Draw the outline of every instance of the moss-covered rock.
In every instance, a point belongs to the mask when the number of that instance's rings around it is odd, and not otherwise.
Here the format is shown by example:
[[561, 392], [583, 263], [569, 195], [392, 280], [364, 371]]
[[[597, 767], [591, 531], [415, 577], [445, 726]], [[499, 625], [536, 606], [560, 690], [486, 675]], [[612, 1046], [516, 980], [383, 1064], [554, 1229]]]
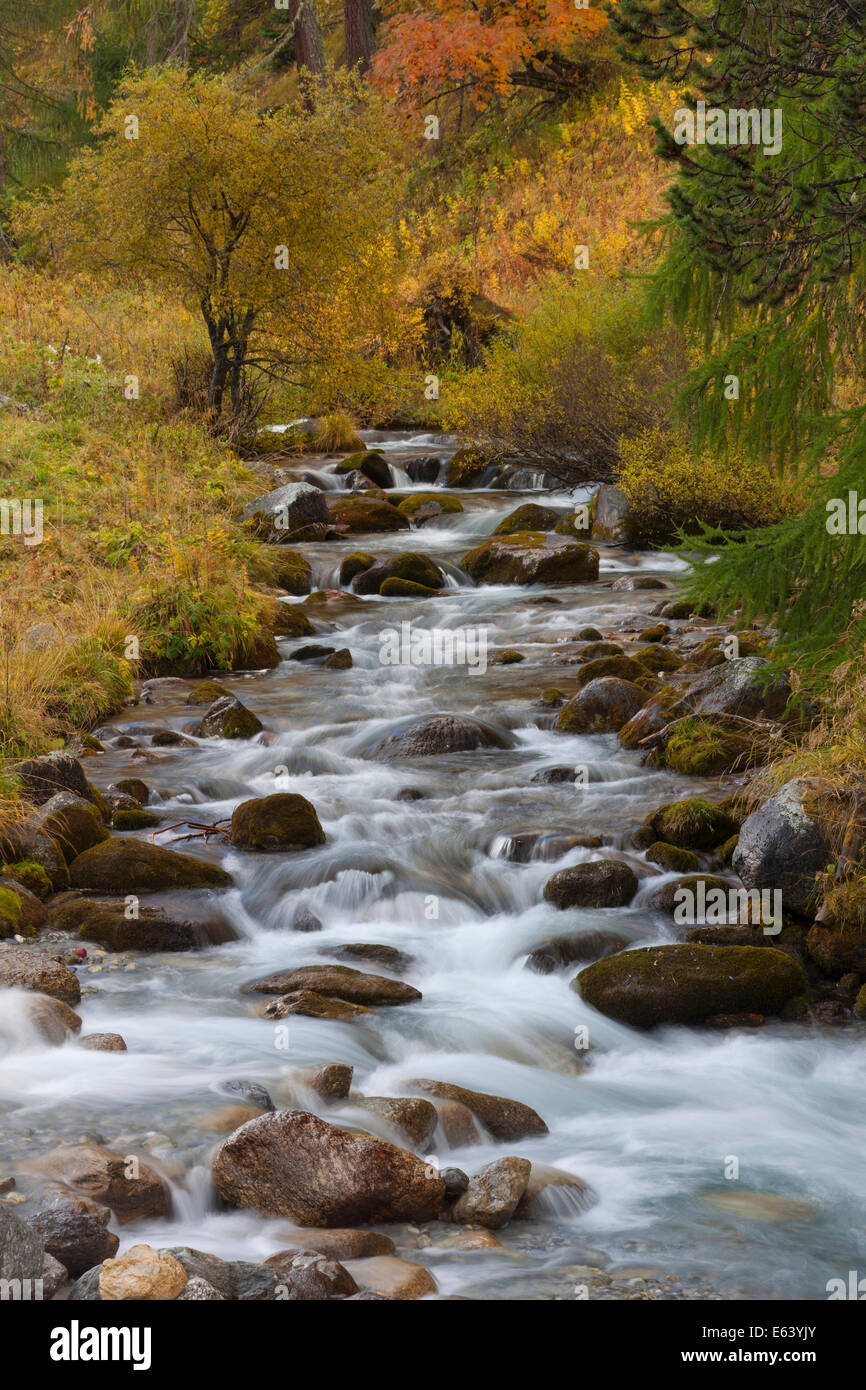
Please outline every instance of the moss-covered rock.
[[[196, 683], [185, 701], [187, 705], [211, 705], [216, 701], [231, 694], [229, 690], [219, 682], [211, 679], [205, 679]], [[120, 790], [128, 790], [119, 783], [117, 785]]]
[[210, 706], [201, 719], [191, 730], [198, 737], [212, 737], [228, 739], [242, 739], [251, 738], [263, 730], [264, 726], [255, 714], [244, 706], [232, 695], [221, 697]]
[[86, 800], [91, 800], [89, 784], [80, 762], [70, 754], [61, 750], [54, 750], [48, 754], [26, 759], [17, 764], [12, 770], [21, 782], [23, 792], [27, 799], [41, 805], [58, 792], [70, 792]]
[[710, 717], [700, 718], [687, 716], [669, 725], [665, 744], [655, 753], [654, 762], [685, 775], [716, 776], [728, 772], [740, 772], [766, 761], [771, 753], [770, 735], [755, 728]]
[[684, 891], [689, 893], [696, 905], [696, 914], [699, 898], [705, 903], [710, 895], [720, 891], [726, 895], [725, 900], [727, 905], [729, 891], [733, 885], [717, 875], [697, 873], [661, 884], [651, 890], [645, 903], [649, 910], [663, 912], [672, 916], [684, 900], [681, 895]]
[[659, 807], [647, 820], [647, 825], [655, 831], [657, 838], [681, 848], [691, 848], [701, 851], [711, 849], [727, 840], [737, 829], [737, 825], [726, 809], [701, 797], [692, 797]]
[[401, 552], [377, 563], [354, 578], [354, 592], [363, 595], [381, 593], [385, 581], [395, 579], [409, 582], [430, 591], [435, 591], [444, 587], [444, 576], [439, 568], [428, 555], [418, 552]]
[[55, 841], [68, 864], [83, 851], [109, 838], [109, 833], [94, 803], [67, 792], [59, 792], [42, 805], [39, 814], [43, 830]]
[[218, 866], [139, 839], [114, 837], [78, 855], [69, 868], [72, 887], [124, 895], [141, 891], [157, 891], [174, 888], [220, 887], [232, 883], [229, 875]]
[[274, 583], [295, 596], [303, 596], [309, 593], [312, 586], [312, 570], [309, 562], [303, 554], [289, 546], [279, 546], [272, 549], [268, 556]]
[[395, 578], [388, 578], [382, 582], [379, 592], [381, 596], [396, 598], [424, 598], [435, 597], [438, 591], [430, 587], [416, 583], [412, 581]]
[[351, 454], [341, 460], [335, 467], [334, 472], [341, 476], [358, 471], [377, 487], [387, 489], [393, 486], [393, 474], [381, 451], [377, 450], [365, 450]]
[[586, 662], [604, 657], [625, 655], [624, 648], [617, 643], [602, 640], [588, 643], [582, 650], [580, 654], [580, 660]]
[[561, 516], [557, 510], [534, 503], [526, 503], [517, 508], [500, 522], [491, 534], [495, 536], [508, 536], [524, 532], [551, 532]]
[[341, 587], [346, 588], [356, 576], [373, 567], [376, 563], [376, 557], [368, 552], [356, 551], [345, 557], [341, 564], [339, 574], [339, 580]]
[[638, 634], [638, 639], [643, 642], [652, 643], [650, 644], [670, 642], [669, 627], [667, 623], [660, 623], [643, 630]]
[[697, 855], [690, 851], [662, 841], [656, 841], [646, 851], [647, 860], [670, 872], [690, 873], [699, 869], [699, 861]]
[[699, 1024], [716, 1015], [750, 1013], [777, 1015], [790, 998], [803, 992], [805, 982], [801, 967], [788, 955], [771, 947], [723, 946], [680, 944], [644, 948], [613, 955], [583, 969], [572, 984], [584, 1000], [607, 1016], [635, 1027], [648, 1028], [665, 1024]]
[[158, 952], [188, 951], [202, 948], [231, 938], [233, 934], [220, 923], [212, 931], [206, 924], [175, 920], [149, 907], [139, 906], [137, 917], [127, 917], [123, 904], [99, 900], [73, 893], [59, 895], [50, 906], [48, 925], [52, 930], [75, 932], [82, 941], [96, 943], [113, 952], [137, 951]]
[[120, 779], [109, 787], [110, 792], [117, 792], [131, 797], [141, 805], [145, 805], [149, 798], [150, 792], [148, 786], [142, 779], [132, 777]]
[[325, 843], [325, 835], [314, 807], [305, 797], [290, 793], [277, 793], [261, 798], [254, 798], [241, 803], [232, 814], [230, 837], [232, 845], [241, 849], [264, 851], [280, 851], [305, 849]]
[[323, 662], [323, 668], [334, 670], [344, 670], [352, 668], [354, 663], [350, 650], [347, 648], [342, 648], [331, 653]]
[[582, 689], [560, 710], [555, 727], [559, 732], [574, 733], [596, 733], [615, 732], [628, 722], [648, 699], [647, 693], [632, 682], [611, 677], [593, 680]]
[[[20, 899], [13, 890], [0, 884], [0, 938], [7, 938], [22, 934], [22, 911]], [[35, 935], [35, 931], [28, 934]]]
[[284, 637], [294, 637], [311, 635], [317, 631], [307, 615], [299, 605], [283, 602], [275, 602], [272, 610], [268, 616], [269, 625], [275, 636]]
[[623, 655], [615, 655], [593, 659], [580, 666], [576, 674], [576, 683], [579, 690], [596, 680], [608, 678], [615, 678], [641, 686], [646, 690], [647, 684], [653, 684], [645, 667], [630, 657]]
[[112, 823], [113, 828], [119, 831], [134, 831], [154, 827], [160, 823], [160, 817], [143, 808], [118, 808], [113, 812]]
[[443, 514], [455, 514], [463, 511], [463, 505], [459, 498], [444, 492], [417, 492], [401, 499], [398, 504], [398, 510], [404, 515], [411, 518], [425, 508], [437, 505]]
[[470, 445], [457, 450], [447, 464], [445, 471], [445, 484], [450, 487], [472, 487], [480, 484], [484, 476], [496, 472], [496, 466], [491, 459], [479, 450]]
[[2, 875], [18, 882], [38, 899], [43, 900], [49, 896], [54, 886], [51, 879], [43, 865], [33, 860], [24, 859], [3, 864]]
[[577, 510], [568, 513], [557, 521], [553, 529], [556, 534], [570, 536], [580, 539], [589, 539], [591, 532], [591, 520], [587, 510]]
[[544, 584], [593, 582], [598, 576], [599, 553], [590, 546], [573, 542], [553, 543], [539, 532], [520, 532], [513, 535], [487, 541], [467, 552], [461, 559], [461, 566], [476, 583], [501, 584]]
[[576, 907], [589, 908], [619, 907], [629, 903], [637, 891], [638, 880], [633, 870], [624, 862], [617, 860], [600, 860], [581, 864], [559, 871], [546, 881], [543, 892], [545, 900], [560, 910]]
[[11, 915], [18, 924], [16, 933], [28, 937], [36, 936], [45, 924], [47, 910], [40, 898], [22, 883], [4, 873], [0, 878], [0, 887], [7, 893], [11, 894], [16, 901], [17, 906], [12, 908]]
[[346, 497], [333, 501], [330, 505], [330, 518], [333, 525], [344, 529], [351, 534], [378, 533], [391, 532], [410, 528], [409, 519], [389, 503], [366, 497]]
[[668, 673], [680, 669], [683, 663], [681, 657], [669, 647], [659, 643], [652, 643], [635, 654], [635, 659], [646, 668], [650, 674]]

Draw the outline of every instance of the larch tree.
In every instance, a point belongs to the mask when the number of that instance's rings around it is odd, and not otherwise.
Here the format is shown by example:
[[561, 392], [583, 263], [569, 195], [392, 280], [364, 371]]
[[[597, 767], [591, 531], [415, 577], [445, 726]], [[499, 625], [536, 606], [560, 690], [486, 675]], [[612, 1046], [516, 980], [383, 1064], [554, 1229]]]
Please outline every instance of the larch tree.
[[375, 24], [372, 0], [343, 0], [346, 55], [346, 63], [349, 68], [360, 68], [361, 72], [365, 72], [369, 69], [373, 55], [375, 39]]

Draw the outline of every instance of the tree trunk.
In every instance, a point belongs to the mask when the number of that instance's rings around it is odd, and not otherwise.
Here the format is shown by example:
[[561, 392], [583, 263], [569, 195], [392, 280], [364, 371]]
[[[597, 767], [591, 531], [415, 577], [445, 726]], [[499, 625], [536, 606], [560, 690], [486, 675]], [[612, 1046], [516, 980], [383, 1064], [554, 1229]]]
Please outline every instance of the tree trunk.
[[374, 33], [375, 29], [372, 0], [344, 0], [344, 13], [346, 56], [346, 62], [349, 69], [359, 66], [362, 74], [369, 69], [374, 47]]
[[320, 75], [324, 69], [324, 45], [317, 4], [317, 0], [291, 0], [289, 15], [294, 29], [294, 50], [296, 63], [299, 68], [305, 68], [315, 75]]

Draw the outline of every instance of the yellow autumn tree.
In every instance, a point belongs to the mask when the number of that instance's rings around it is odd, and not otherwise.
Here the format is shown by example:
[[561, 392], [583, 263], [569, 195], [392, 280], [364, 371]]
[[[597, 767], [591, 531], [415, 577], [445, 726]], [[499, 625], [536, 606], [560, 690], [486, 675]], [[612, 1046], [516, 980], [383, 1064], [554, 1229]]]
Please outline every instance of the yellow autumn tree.
[[131, 281], [138, 278], [167, 288], [203, 315], [212, 355], [207, 404], [216, 418], [228, 403], [237, 411], [246, 368], [254, 368], [302, 382], [306, 372], [368, 348], [393, 301], [395, 258], [391, 235], [399, 186], [399, 159], [381, 102], [348, 74], [316, 86], [315, 100], [264, 112], [256, 110], [244, 88], [225, 76], [191, 76], [174, 66], [127, 77], [97, 128], [98, 144], [77, 157], [62, 188], [19, 213], [18, 232], [43, 237], [60, 267], [93, 271]]

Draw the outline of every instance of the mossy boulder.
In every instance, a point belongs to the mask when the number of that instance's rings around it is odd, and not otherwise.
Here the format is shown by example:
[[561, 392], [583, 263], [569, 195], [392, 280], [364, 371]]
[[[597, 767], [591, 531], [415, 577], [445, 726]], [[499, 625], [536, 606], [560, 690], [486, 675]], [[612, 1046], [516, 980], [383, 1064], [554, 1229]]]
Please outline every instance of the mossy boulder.
[[[188, 705], [211, 705], [219, 699], [230, 696], [231, 692], [219, 682], [211, 679], [205, 679], [196, 683], [184, 702]], [[117, 787], [122, 790], [126, 790], [118, 782]]]
[[268, 611], [268, 621], [274, 635], [281, 637], [295, 637], [312, 635], [316, 630], [313, 624], [307, 615], [299, 605], [283, 602], [274, 602], [273, 609]]
[[389, 503], [370, 498], [356, 497], [339, 498], [330, 504], [330, 518], [333, 525], [352, 534], [378, 533], [393, 532], [410, 528], [409, 519]]
[[657, 675], [661, 673], [668, 673], [680, 669], [683, 663], [681, 657], [669, 647], [659, 643], [652, 643], [639, 651], [636, 655], [635, 659], [646, 668], [651, 675]]
[[160, 817], [143, 808], [119, 808], [114, 811], [112, 818], [112, 827], [119, 831], [135, 831], [154, 827], [160, 824]]
[[74, 931], [82, 941], [97, 943], [114, 952], [130, 951], [169, 952], [194, 950], [232, 938], [231, 930], [218, 923], [214, 931], [202, 923], [176, 920], [147, 907], [139, 907], [138, 917], [127, 917], [122, 904], [85, 897], [75, 893], [59, 894], [50, 907], [48, 924], [52, 930]]
[[669, 725], [664, 745], [655, 752], [653, 760], [658, 766], [665, 766], [684, 775], [717, 776], [727, 772], [740, 772], [766, 761], [771, 755], [770, 735], [753, 726], [746, 726], [711, 717], [687, 716]]
[[121, 894], [177, 888], [221, 887], [231, 883], [228, 873], [218, 866], [139, 839], [113, 837], [79, 855], [70, 866], [70, 881], [74, 888]]
[[791, 997], [802, 994], [805, 983], [801, 966], [788, 955], [768, 946], [713, 946], [690, 943], [649, 947], [615, 954], [589, 966], [580, 972], [572, 984], [584, 1000], [607, 1016], [639, 1029], [668, 1024], [700, 1024], [716, 1015], [751, 1013], [777, 1016]]
[[691, 851], [662, 841], [656, 841], [646, 850], [646, 857], [648, 861], [669, 872], [689, 873], [698, 870], [700, 866], [697, 855]]
[[658, 885], [651, 890], [646, 900], [646, 905], [649, 910], [663, 912], [672, 916], [684, 900], [680, 895], [685, 891], [691, 895], [697, 910], [698, 898], [702, 895], [704, 901], [718, 890], [727, 896], [732, 887], [731, 883], [717, 875], [697, 873]]
[[[0, 938], [7, 938], [26, 934], [22, 931], [23, 917], [20, 898], [13, 890], [0, 884]], [[35, 935], [35, 931], [30, 931], [28, 935]]]
[[824, 974], [832, 978], [838, 978], [847, 972], [855, 972], [859, 975], [866, 975], [866, 932], [857, 924], [843, 922], [831, 928], [813, 924], [807, 933], [806, 944], [808, 955]]
[[273, 549], [269, 554], [269, 561], [274, 583], [295, 596], [304, 596], [310, 592], [312, 585], [312, 571], [309, 561], [298, 551], [288, 546], [281, 546]]
[[109, 787], [109, 792], [115, 792], [131, 797], [141, 805], [145, 805], [149, 798], [150, 791], [147, 785], [142, 779], [131, 777], [120, 779]]
[[23, 859], [2, 865], [2, 876], [13, 879], [19, 883], [39, 900], [43, 900], [49, 896], [54, 886], [50, 877], [43, 865], [32, 860]]
[[632, 682], [609, 677], [593, 680], [581, 690], [560, 710], [555, 726], [558, 732], [575, 733], [600, 733], [615, 732], [628, 722], [648, 699], [647, 693]]
[[646, 823], [656, 834], [656, 838], [681, 848], [690, 848], [700, 851], [709, 850], [726, 841], [737, 829], [737, 824], [726, 809], [701, 797], [692, 797], [660, 807], [648, 817]]
[[354, 589], [357, 594], [366, 595], [381, 593], [384, 581], [396, 579], [409, 582], [430, 591], [435, 591], [444, 587], [444, 576], [436, 564], [424, 553], [402, 552], [376, 563], [367, 570], [357, 575], [354, 580]]
[[339, 580], [341, 587], [346, 588], [356, 576], [373, 567], [376, 563], [376, 557], [368, 552], [355, 551], [344, 558], [341, 564], [339, 574]]
[[553, 528], [555, 534], [573, 536], [577, 538], [588, 539], [591, 533], [591, 520], [586, 510], [571, 511], [560, 518]]
[[495, 536], [508, 536], [524, 532], [551, 532], [562, 514], [557, 510], [534, 503], [527, 503], [520, 506], [501, 521], [491, 534]]
[[516, 744], [514, 736], [505, 730], [479, 719], [449, 714], [417, 716], [402, 728], [383, 739], [371, 754], [379, 761], [391, 761], [409, 757], [436, 756], [487, 748], [508, 749]]
[[633, 870], [620, 860], [600, 860], [581, 864], [559, 871], [546, 881], [543, 892], [545, 900], [560, 910], [577, 907], [586, 908], [599, 908], [623, 906], [629, 903], [637, 891], [638, 880]]
[[22, 760], [12, 769], [22, 784], [23, 792], [27, 799], [41, 805], [59, 792], [70, 792], [86, 800], [92, 800], [90, 787], [81, 763], [70, 754], [60, 750], [54, 750], [46, 755]]
[[576, 674], [576, 682], [579, 690], [597, 679], [613, 678], [639, 685], [646, 685], [649, 680], [648, 672], [641, 664], [632, 658], [624, 655], [615, 655], [596, 658], [581, 665]]
[[459, 498], [447, 493], [431, 492], [419, 492], [403, 498], [398, 504], [398, 510], [405, 516], [412, 518], [419, 512], [426, 508], [436, 506], [442, 514], [455, 514], [463, 511], [463, 505]]
[[590, 516], [592, 537], [609, 543], [622, 544], [638, 548], [647, 545], [647, 540], [642, 527], [624, 492], [618, 487], [606, 484], [599, 488], [590, 503]]
[[323, 665], [323, 669], [338, 670], [344, 670], [351, 669], [354, 665], [351, 653], [348, 648], [343, 648], [335, 651], [325, 658]]
[[6, 898], [7, 906], [2, 910], [5, 921], [18, 923], [14, 932], [4, 932], [0, 928], [0, 935], [12, 935], [17, 934], [27, 937], [36, 936], [45, 923], [47, 911], [41, 899], [25, 885], [5, 872], [0, 877], [0, 889], [15, 900], [10, 906]]
[[396, 598], [424, 598], [435, 597], [438, 591], [436, 589], [406, 580], [395, 578], [389, 578], [383, 581], [379, 591], [381, 596]]
[[247, 800], [239, 805], [232, 814], [230, 837], [232, 845], [241, 849], [261, 851], [282, 851], [306, 849], [325, 843], [325, 835], [314, 807], [305, 797], [291, 793], [276, 793], [269, 796]]
[[599, 553], [588, 545], [573, 542], [555, 543], [539, 532], [520, 532], [513, 535], [487, 541], [467, 552], [460, 561], [461, 566], [476, 583], [499, 584], [574, 584], [594, 581], [598, 576]]
[[603, 657], [625, 655], [624, 648], [617, 643], [602, 640], [590, 642], [583, 648], [580, 654], [580, 660], [586, 662]]
[[264, 728], [259, 718], [232, 695], [221, 697], [210, 706], [201, 719], [190, 731], [199, 737], [206, 738], [243, 739], [252, 738]]
[[448, 462], [445, 471], [445, 482], [448, 487], [471, 487], [482, 484], [498, 472], [498, 466], [491, 459], [478, 449], [471, 446], [466, 446], [457, 450]]
[[43, 830], [55, 841], [68, 864], [83, 851], [109, 838], [109, 832], [104, 824], [97, 808], [92, 802], [67, 792], [59, 792], [42, 805], [39, 814]]
[[646, 739], [663, 732], [684, 708], [677, 692], [668, 686], [659, 689], [637, 714], [619, 730], [619, 740], [623, 747], [633, 749], [638, 748]]
[[348, 455], [335, 466], [334, 472], [339, 475], [345, 475], [356, 471], [360, 473], [377, 487], [387, 489], [393, 486], [393, 473], [380, 450], [365, 450]]

